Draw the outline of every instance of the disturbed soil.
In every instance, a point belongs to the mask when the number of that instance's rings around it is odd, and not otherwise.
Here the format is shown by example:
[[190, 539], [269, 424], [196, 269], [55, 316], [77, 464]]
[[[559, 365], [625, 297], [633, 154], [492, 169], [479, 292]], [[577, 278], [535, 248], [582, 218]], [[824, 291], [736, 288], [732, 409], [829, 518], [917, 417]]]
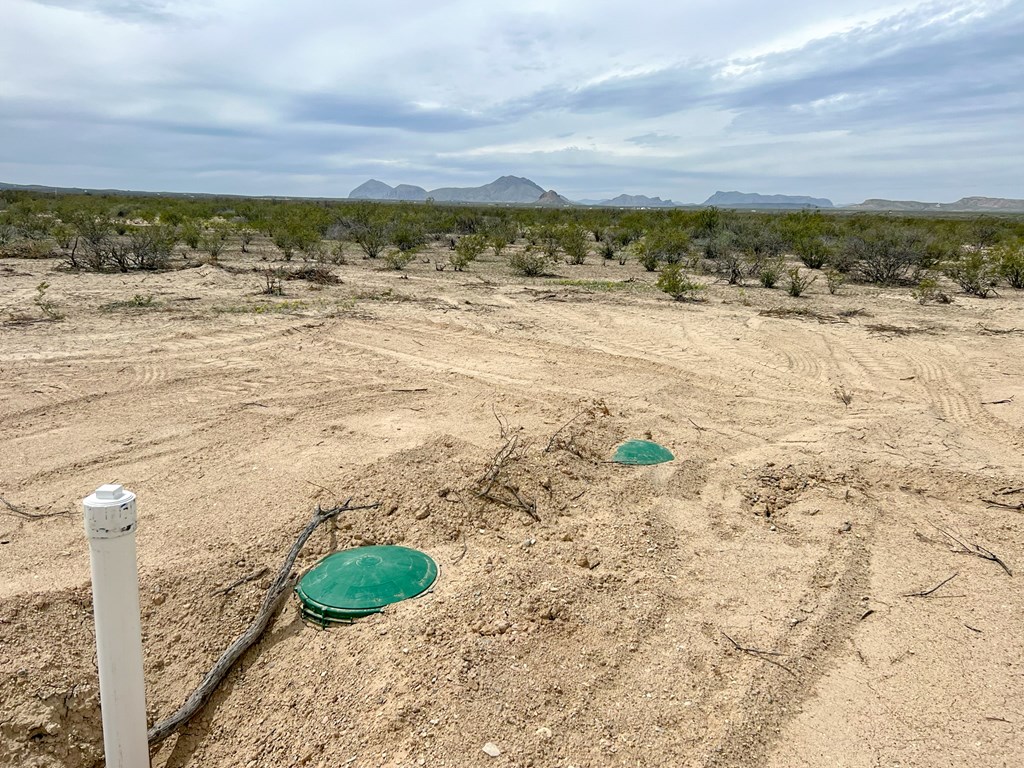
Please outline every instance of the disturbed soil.
[[[0, 766], [93, 766], [103, 758], [87, 547], [80, 500], [102, 482], [121, 482], [139, 496], [138, 550], [149, 722], [171, 714], [256, 612], [270, 580], [316, 504], [381, 502], [318, 529], [296, 564], [300, 573], [332, 550], [400, 542], [431, 554], [442, 573], [431, 592], [351, 625], [324, 630], [302, 623], [292, 597], [197, 718], [153, 752], [153, 766], [174, 766], [738, 766], [1018, 766], [1024, 754], [1024, 599], [1024, 295], [920, 306], [907, 290], [846, 286], [833, 297], [820, 278], [802, 299], [757, 287], [711, 286], [703, 303], [672, 302], [636, 264], [559, 265], [543, 278], [517, 278], [491, 257], [462, 272], [434, 270], [439, 250], [394, 273], [352, 254], [331, 286], [288, 280], [282, 297], [261, 295], [260, 252], [156, 274], [73, 274], [51, 260], [0, 260]], [[607, 462], [618, 442], [652, 437], [672, 450], [677, 459], [656, 467], [624, 467]], [[475, 494], [499, 450], [516, 440], [498, 471], [501, 504]]]

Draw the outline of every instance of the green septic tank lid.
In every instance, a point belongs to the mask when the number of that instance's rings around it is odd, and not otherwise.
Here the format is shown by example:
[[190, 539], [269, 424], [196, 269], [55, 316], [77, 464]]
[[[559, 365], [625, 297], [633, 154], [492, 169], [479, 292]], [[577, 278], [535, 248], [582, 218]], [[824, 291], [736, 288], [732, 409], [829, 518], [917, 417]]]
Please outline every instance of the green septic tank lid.
[[675, 458], [668, 449], [654, 442], [646, 440], [630, 440], [619, 446], [614, 455], [613, 459], [615, 463], [630, 465], [653, 465], [671, 461]]
[[334, 622], [346, 622], [381, 611], [384, 606], [420, 595], [435, 582], [438, 572], [437, 565], [430, 557], [419, 551], [399, 546], [370, 546], [351, 549], [331, 554], [324, 558], [301, 579], [295, 590], [301, 604], [303, 617], [322, 625]]

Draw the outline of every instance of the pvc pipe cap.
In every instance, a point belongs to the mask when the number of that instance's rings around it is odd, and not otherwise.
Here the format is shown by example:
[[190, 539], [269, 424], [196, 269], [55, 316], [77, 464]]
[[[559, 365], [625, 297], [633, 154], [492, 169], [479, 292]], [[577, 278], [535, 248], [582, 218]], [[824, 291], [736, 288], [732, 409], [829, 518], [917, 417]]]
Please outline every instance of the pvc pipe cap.
[[133, 492], [126, 490], [119, 484], [104, 484], [83, 500], [85, 515], [85, 531], [90, 538], [114, 538], [134, 532], [137, 523], [136, 496]]

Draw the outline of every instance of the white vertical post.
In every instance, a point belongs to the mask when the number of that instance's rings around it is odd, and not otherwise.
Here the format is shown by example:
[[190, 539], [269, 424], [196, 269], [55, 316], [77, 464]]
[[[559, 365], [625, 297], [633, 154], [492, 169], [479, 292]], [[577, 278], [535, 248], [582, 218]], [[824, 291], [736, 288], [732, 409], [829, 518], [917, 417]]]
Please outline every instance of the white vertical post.
[[137, 521], [135, 494], [116, 484], [106, 484], [83, 500], [86, 533], [90, 544], [94, 613], [106, 768], [146, 768], [150, 766], [147, 738], [144, 682], [135, 533]]

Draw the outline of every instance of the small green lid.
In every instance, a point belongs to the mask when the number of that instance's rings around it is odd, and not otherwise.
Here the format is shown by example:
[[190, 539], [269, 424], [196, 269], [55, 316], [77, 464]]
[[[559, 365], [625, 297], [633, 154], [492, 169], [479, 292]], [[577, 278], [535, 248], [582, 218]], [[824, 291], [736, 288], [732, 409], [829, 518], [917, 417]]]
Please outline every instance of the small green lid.
[[631, 440], [619, 446], [614, 455], [613, 462], [629, 465], [653, 465], [671, 461], [675, 458], [668, 449], [654, 442], [646, 440]]
[[323, 625], [333, 622], [346, 622], [381, 611], [384, 606], [420, 595], [433, 584], [438, 574], [437, 564], [424, 553], [401, 546], [371, 546], [351, 549], [331, 554], [324, 558], [301, 579], [295, 590], [302, 606], [302, 613], [305, 618]]

